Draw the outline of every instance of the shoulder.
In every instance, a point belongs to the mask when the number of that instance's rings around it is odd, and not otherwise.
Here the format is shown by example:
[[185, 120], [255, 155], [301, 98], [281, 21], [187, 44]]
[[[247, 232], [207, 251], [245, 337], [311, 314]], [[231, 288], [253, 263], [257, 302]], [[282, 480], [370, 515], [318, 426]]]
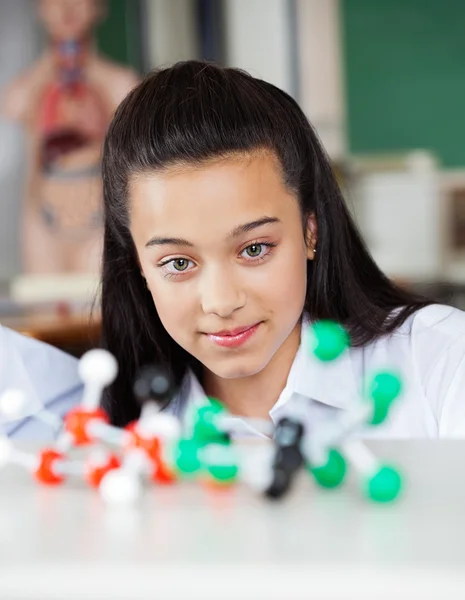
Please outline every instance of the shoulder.
[[445, 305], [438, 304], [428, 306], [417, 311], [405, 322], [408, 329], [409, 323], [413, 332], [421, 334], [428, 331], [432, 331], [439, 336], [443, 336], [447, 339], [453, 339], [464, 333], [465, 321], [465, 312], [456, 308]]
[[424, 397], [434, 416], [439, 436], [465, 435], [465, 401], [463, 395], [465, 383], [465, 312], [445, 305], [432, 305], [418, 311], [410, 317], [393, 337], [392, 348], [396, 348], [404, 358], [403, 365], [408, 375], [408, 383], [415, 392], [416, 404], [418, 405], [420, 394]]
[[4, 344], [6, 344], [9, 350], [14, 351], [23, 358], [32, 360], [45, 361], [56, 359], [63, 363], [70, 365], [74, 368], [77, 363], [77, 359], [58, 349], [50, 345], [36, 339], [20, 333], [7, 327], [0, 325], [1, 338]]
[[465, 312], [450, 306], [437, 304], [428, 306], [415, 312], [393, 333], [382, 337], [366, 346], [363, 350], [365, 356], [375, 355], [384, 357], [387, 363], [391, 362], [400, 366], [419, 379], [426, 385], [431, 376], [442, 362], [446, 362], [452, 370], [457, 367], [465, 355]]
[[52, 76], [52, 72], [51, 63], [49, 57], [45, 56], [40, 59], [23, 73], [13, 80], [5, 89], [2, 99], [2, 112], [5, 117], [12, 120], [22, 121], [26, 119], [36, 99], [36, 95], [46, 84]]
[[403, 382], [404, 391], [399, 402], [383, 432], [402, 437], [433, 437], [449, 435], [459, 427], [462, 435], [465, 434], [465, 405], [460, 388], [465, 387], [465, 313], [459, 309], [443, 305], [431, 305], [416, 311], [397, 329], [393, 333], [385, 335], [362, 347], [350, 348], [350, 359], [353, 370], [357, 379], [370, 377], [378, 371], [388, 370], [399, 374]]
[[394, 332], [384, 335], [362, 347], [354, 349], [355, 353], [364, 355], [377, 354], [385, 354], [409, 356], [413, 356], [425, 358], [429, 355], [436, 357], [456, 344], [465, 343], [465, 312], [450, 306], [437, 304], [425, 307], [414, 312]]
[[0, 325], [0, 356], [3, 358], [0, 365], [2, 378], [0, 376], [0, 390], [8, 376], [16, 369], [20, 369], [28, 378], [33, 379], [38, 389], [48, 391], [50, 396], [55, 396], [80, 381], [78, 373], [78, 362], [76, 358], [52, 346], [9, 329]]
[[21, 389], [26, 396], [27, 403], [20, 418], [24, 418], [45, 407], [58, 414], [62, 413], [61, 405], [68, 406], [71, 398], [74, 404], [82, 386], [78, 371], [78, 362], [76, 358], [51, 346], [13, 331], [0, 325], [0, 394], [10, 389]]
[[2, 101], [2, 113], [7, 119], [16, 120], [22, 120], [26, 112], [28, 104], [28, 94], [29, 84], [27, 75], [23, 75], [14, 80], [6, 87]]
[[435, 412], [438, 424], [438, 434], [443, 437], [465, 437], [465, 312], [447, 307], [437, 307], [436, 311], [431, 310], [419, 316], [417, 327], [416, 346], [416, 352], [422, 375], [426, 394]]
[[442, 355], [455, 351], [465, 353], [465, 312], [453, 307], [439, 304], [429, 306], [419, 310], [409, 317], [405, 322], [393, 335], [394, 344], [407, 344], [416, 358], [422, 362], [428, 363], [425, 367], [432, 366]]

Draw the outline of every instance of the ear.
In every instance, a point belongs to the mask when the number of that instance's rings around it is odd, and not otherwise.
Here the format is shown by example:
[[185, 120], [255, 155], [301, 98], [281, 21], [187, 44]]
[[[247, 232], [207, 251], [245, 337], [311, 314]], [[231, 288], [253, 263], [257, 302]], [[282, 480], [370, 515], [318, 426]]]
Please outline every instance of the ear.
[[317, 223], [316, 218], [314, 212], [307, 218], [306, 233], [307, 259], [313, 260], [315, 256], [318, 236]]

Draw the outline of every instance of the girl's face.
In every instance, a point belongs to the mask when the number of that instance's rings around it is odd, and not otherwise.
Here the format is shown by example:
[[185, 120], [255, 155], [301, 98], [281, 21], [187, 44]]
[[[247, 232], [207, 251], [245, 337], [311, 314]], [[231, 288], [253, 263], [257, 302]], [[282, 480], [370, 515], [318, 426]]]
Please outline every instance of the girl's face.
[[[131, 231], [138, 254], [142, 272], [162, 323], [173, 339], [214, 374], [223, 378], [235, 378], [253, 375], [261, 371], [299, 328], [306, 292], [306, 260], [313, 257], [314, 237], [307, 247], [303, 233], [301, 216], [297, 199], [284, 186], [277, 161], [271, 153], [260, 152], [249, 156], [237, 156], [209, 162], [197, 167], [179, 165], [161, 173], [156, 172], [135, 177], [130, 183]], [[315, 228], [311, 222], [310, 235]]]

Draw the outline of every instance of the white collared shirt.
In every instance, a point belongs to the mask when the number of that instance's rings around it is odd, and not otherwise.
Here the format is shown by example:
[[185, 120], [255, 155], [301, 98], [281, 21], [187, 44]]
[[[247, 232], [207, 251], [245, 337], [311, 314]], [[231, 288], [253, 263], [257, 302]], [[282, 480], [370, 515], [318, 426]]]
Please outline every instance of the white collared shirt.
[[10, 389], [18, 389], [24, 392], [26, 402], [21, 413], [16, 414], [14, 418], [0, 414], [0, 431], [15, 438], [38, 439], [42, 440], [53, 439], [54, 430], [32, 416], [44, 408], [61, 417], [74, 406], [78, 404], [82, 394], [83, 386], [78, 374], [78, 361], [73, 357], [51, 346], [22, 335], [0, 325], [0, 395]]
[[[416, 312], [395, 332], [363, 347], [351, 348], [338, 359], [330, 363], [319, 362], [308, 353], [305, 338], [307, 326], [304, 322], [302, 341], [291, 368], [286, 385], [269, 414], [273, 424], [288, 413], [294, 399], [308, 398], [307, 426], [312, 430], [320, 420], [325, 420], [354, 406], [360, 401], [362, 388], [367, 378], [382, 370], [394, 371], [401, 374], [404, 390], [391, 409], [389, 417], [382, 425], [364, 430], [361, 434], [365, 437], [392, 438], [416, 438], [465, 437], [465, 313], [457, 309], [442, 305], [432, 305]], [[173, 404], [173, 412], [181, 415], [187, 407], [205, 404], [205, 393], [194, 375], [190, 372]], [[237, 424], [244, 432], [258, 436], [263, 435], [247, 421], [237, 418]]]

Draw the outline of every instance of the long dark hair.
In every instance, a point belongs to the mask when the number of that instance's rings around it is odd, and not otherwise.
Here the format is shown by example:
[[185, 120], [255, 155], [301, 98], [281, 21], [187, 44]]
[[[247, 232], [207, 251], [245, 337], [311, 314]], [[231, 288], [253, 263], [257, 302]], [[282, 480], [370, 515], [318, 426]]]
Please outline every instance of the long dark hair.
[[105, 219], [102, 288], [103, 345], [114, 354], [120, 365], [119, 376], [103, 402], [114, 424], [123, 425], [138, 416], [139, 409], [131, 393], [135, 374], [141, 366], [154, 361], [167, 366], [179, 384], [189, 367], [199, 369], [193, 358], [174, 342], [162, 325], [140, 270], [134, 244], [129, 229], [128, 202], [128, 181], [132, 175], [147, 171], [160, 170], [176, 163], [202, 164], [208, 158], [265, 149], [270, 150], [279, 158], [287, 187], [294, 191], [300, 203], [303, 225], [311, 213], [315, 213], [319, 230], [315, 261], [308, 261], [305, 309], [312, 319], [332, 319], [346, 326], [353, 345], [363, 345], [395, 330], [407, 317], [428, 303], [398, 288], [379, 270], [366, 248], [345, 204], [328, 158], [310, 124], [296, 102], [283, 91], [240, 70], [196, 61], [187, 61], [149, 74], [126, 98], [119, 107], [107, 133], [103, 154], [103, 174]]

